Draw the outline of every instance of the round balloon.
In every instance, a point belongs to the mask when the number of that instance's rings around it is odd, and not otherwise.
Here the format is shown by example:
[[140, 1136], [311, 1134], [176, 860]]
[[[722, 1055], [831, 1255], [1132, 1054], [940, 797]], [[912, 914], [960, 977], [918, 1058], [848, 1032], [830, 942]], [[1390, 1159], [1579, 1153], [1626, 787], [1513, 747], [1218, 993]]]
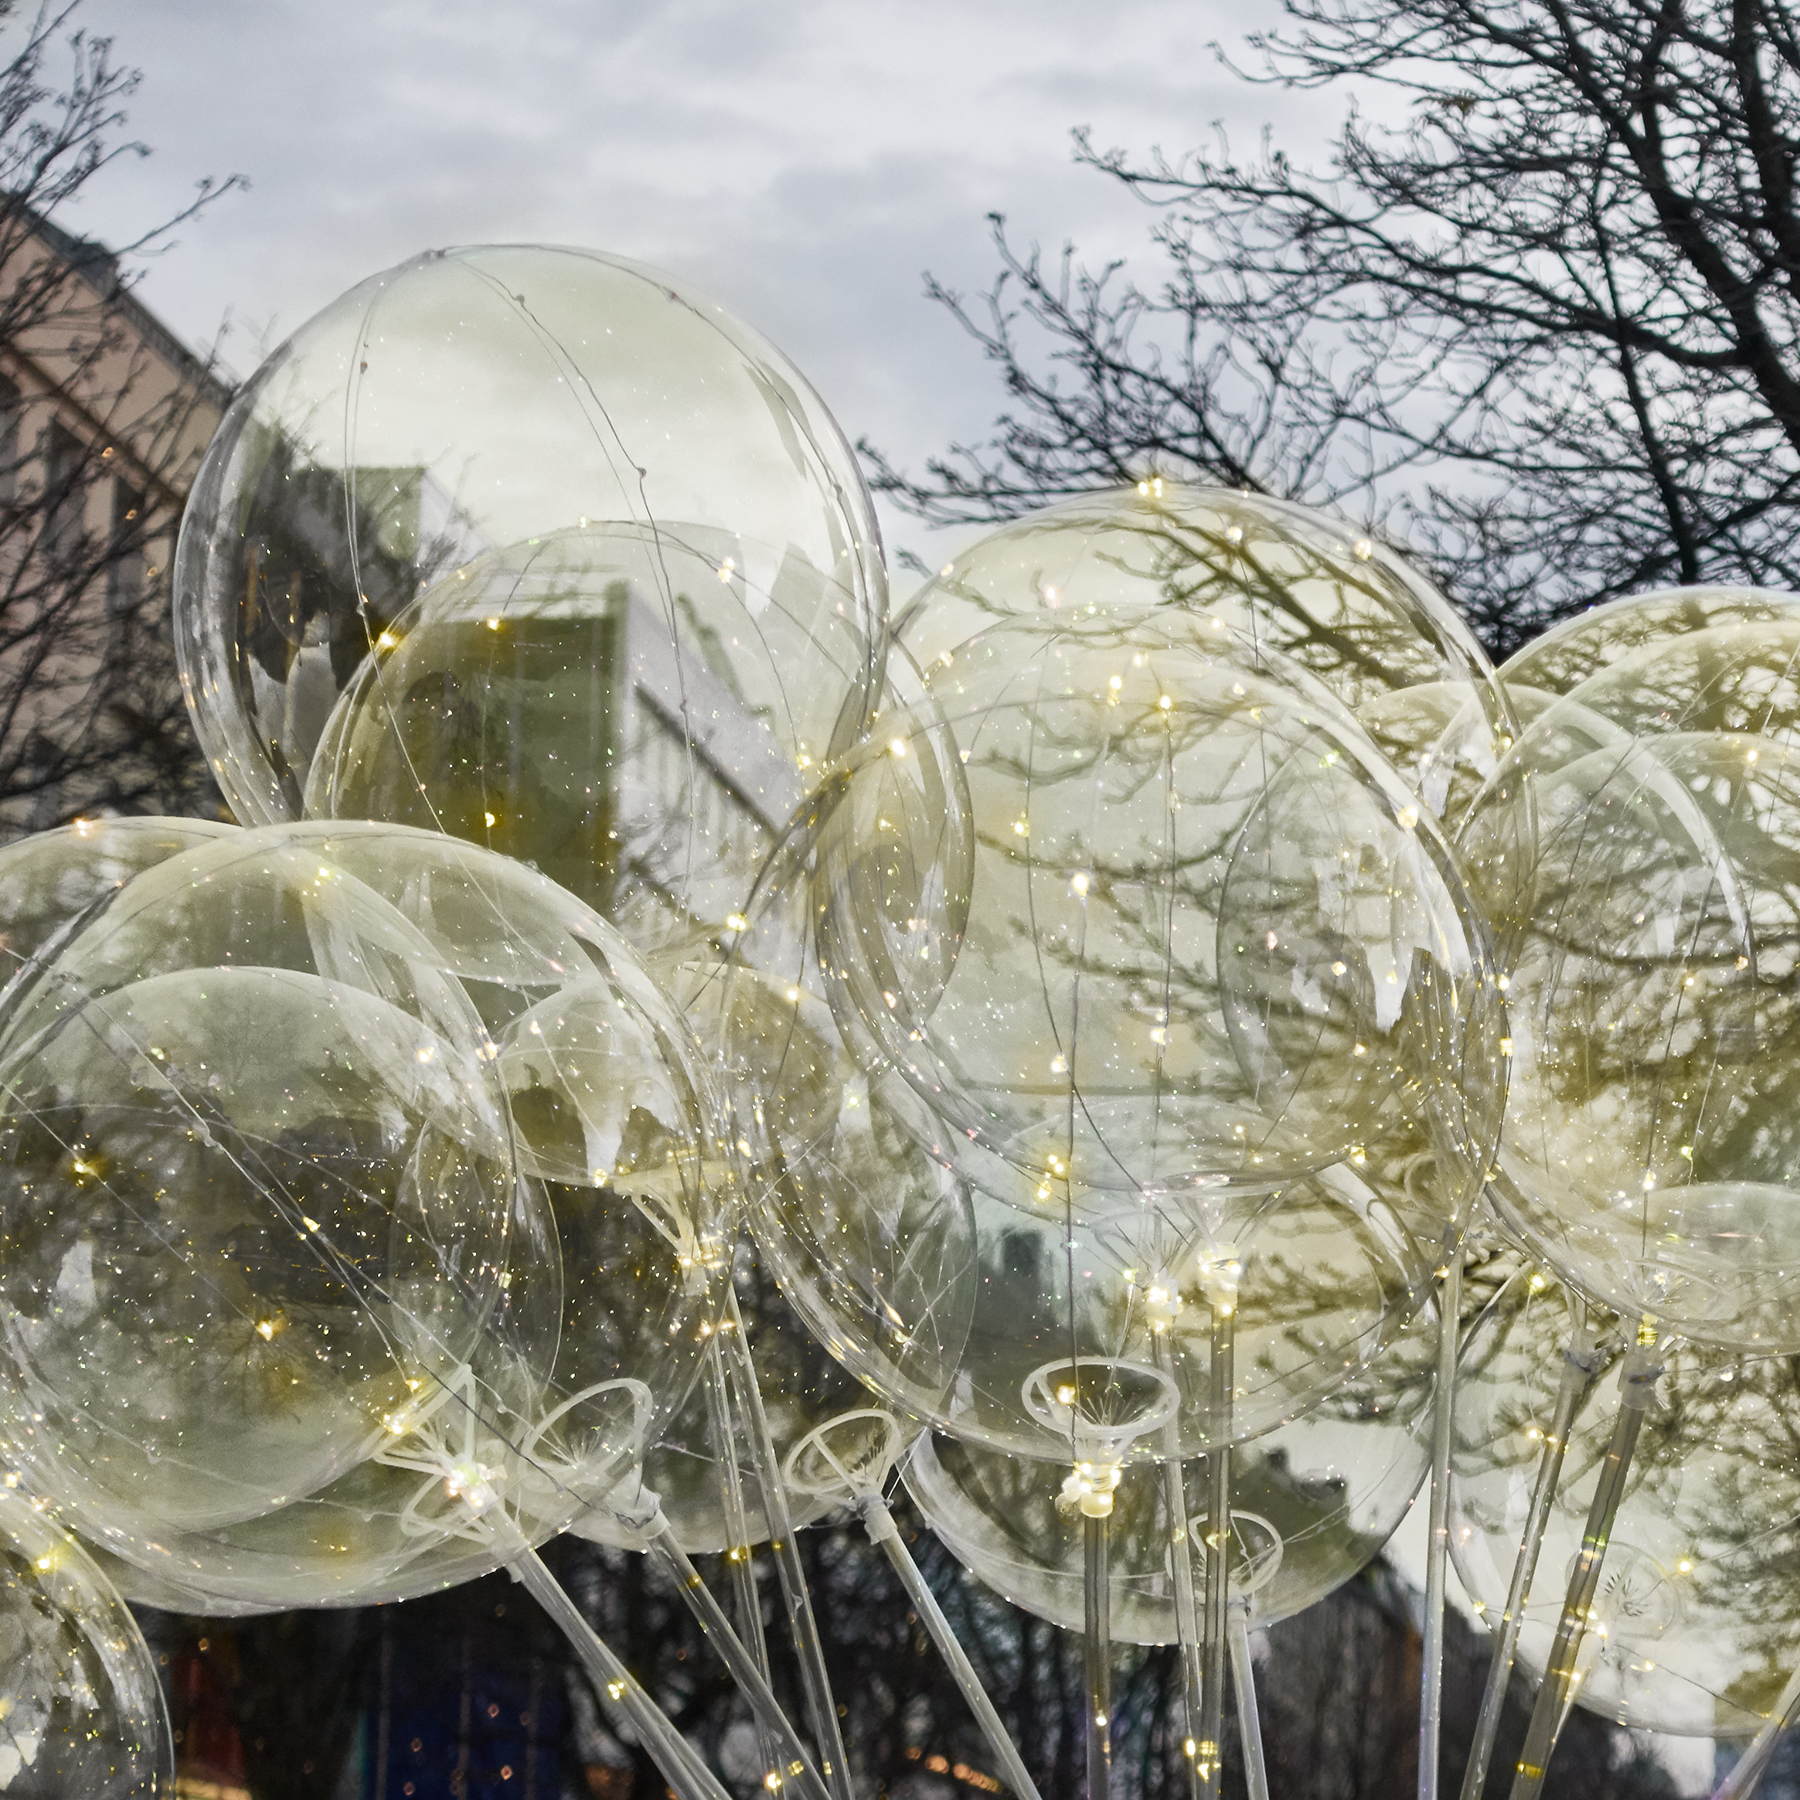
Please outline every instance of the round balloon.
[[[833, 1010], [818, 993], [813, 945], [791, 931], [808, 888], [786, 870], [771, 877], [768, 932], [756, 913], [732, 974], [721, 1037], [759, 1252], [814, 1335], [896, 1409], [960, 1437], [1040, 1459], [1076, 1454], [1081, 1444], [1109, 1460], [1166, 1456], [1172, 1428], [1180, 1455], [1267, 1430], [1353, 1378], [1425, 1299], [1441, 1250], [1441, 1231], [1422, 1245], [1350, 1161], [1265, 1186], [1250, 1254], [1233, 1270], [1201, 1217], [1172, 1204], [1070, 1217], [1061, 1207], [996, 1198], [954, 1167], [921, 1097], [908, 1081], [850, 1053]], [[1231, 1285], [1237, 1367], [1228, 1419], [1214, 1416], [1209, 1388], [1215, 1301]]]
[[686, 1391], [713, 1326], [729, 1181], [693, 1039], [618, 936], [585, 906], [521, 864], [435, 834], [363, 825], [297, 826], [236, 835], [243, 850], [299, 856], [302, 866], [355, 885], [403, 918], [434, 978], [479, 1001], [476, 1061], [504, 1085], [521, 1159], [534, 1173], [516, 1188], [510, 1262], [498, 1279], [500, 1296], [467, 1360], [415, 1376], [412, 1403], [386, 1416], [374, 1450], [316, 1490], [237, 1520], [164, 1522], [153, 1538], [102, 1524], [98, 1538], [135, 1565], [124, 1585], [151, 1603], [182, 1592], [208, 1594], [212, 1610], [369, 1601], [444, 1586], [494, 1565], [506, 1547], [482, 1512], [502, 1506], [518, 1532], [539, 1539], [599, 1502], [634, 1464]]
[[355, 1469], [470, 1358], [502, 1297], [517, 1201], [505, 1107], [477, 1014], [416, 931], [371, 891], [315, 853], [276, 839], [234, 832], [145, 871], [65, 947], [15, 1005], [0, 1052], [0, 1202], [9, 1438], [86, 1531], [117, 1547], [263, 1516]]
[[290, 818], [302, 809], [430, 824], [535, 862], [584, 899], [640, 918], [637, 939], [715, 926], [714, 888], [737, 882], [839, 735], [858, 729], [880, 676], [887, 600], [875, 517], [850, 447], [803, 376], [774, 348], [703, 292], [663, 272], [593, 251], [524, 245], [434, 251], [361, 283], [300, 329], [242, 389], [209, 449], [187, 511], [176, 564], [175, 635], [201, 744], [232, 807], [248, 823]]
[[41, 1505], [27, 1498], [12, 1475], [0, 1489], [0, 1791], [23, 1800], [158, 1800], [174, 1781], [174, 1744], [155, 1664], [135, 1620], [95, 1564]]
[[[1656, 634], [1676, 602], [1658, 595], [1644, 602], [1646, 642], [1599, 665], [1538, 714], [1482, 793], [1459, 841], [1472, 884], [1492, 923], [1510, 991], [1508, 1115], [1490, 1191], [1508, 1227], [1573, 1283], [1622, 1312], [1650, 1315], [1688, 1336], [1770, 1350], [1800, 1345], [1800, 1144], [1789, 1127], [1795, 1024], [1787, 989], [1800, 844], [1800, 789], [1792, 761], [1800, 607], [1772, 608], [1664, 639]], [[1627, 602], [1589, 626], [1614, 647], [1638, 634]]]
[[936, 715], [893, 710], [812, 809], [818, 977], [848, 1037], [900, 1072], [924, 1104], [929, 1150], [1023, 1212], [1095, 1219], [1160, 1211], [1225, 1253], [1243, 1252], [1278, 1188], [1337, 1165], [1386, 1182], [1413, 1156], [1432, 1156], [1436, 1174], [1420, 1193], [1394, 1182], [1386, 1202], [1435, 1251], [1480, 1187], [1498, 1121], [1503, 1025], [1484, 935], [1443, 837], [1346, 711], [1298, 668], [1273, 669], [1185, 610], [1119, 608], [1076, 629], [1047, 613], [1006, 619], [938, 660], [924, 678]]
[[75, 926], [89, 922], [138, 873], [200, 844], [229, 833], [231, 826], [206, 821], [155, 817], [112, 817], [77, 821], [68, 826], [21, 839], [0, 851], [0, 921], [4, 921], [4, 972], [8, 980], [24, 971], [32, 960], [58, 948]]
[[1130, 487], [1082, 493], [1006, 524], [954, 557], [906, 606], [898, 621], [907, 647], [924, 667], [1005, 617], [1051, 614], [1070, 626], [1149, 604], [1180, 609], [1212, 632], [1303, 668], [1357, 717], [1426, 808], [1439, 818], [1454, 817], [1514, 734], [1510, 711], [1487, 656], [1447, 599], [1381, 542], [1326, 514], [1254, 493], [1154, 479]]

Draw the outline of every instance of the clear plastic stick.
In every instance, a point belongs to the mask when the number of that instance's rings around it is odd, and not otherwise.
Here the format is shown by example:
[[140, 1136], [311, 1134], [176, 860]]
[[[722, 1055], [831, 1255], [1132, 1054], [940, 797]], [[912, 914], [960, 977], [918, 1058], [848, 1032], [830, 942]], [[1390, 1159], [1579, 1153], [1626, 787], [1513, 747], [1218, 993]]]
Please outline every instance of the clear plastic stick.
[[1110, 1737], [1111, 1699], [1110, 1574], [1109, 1570], [1110, 1516], [1084, 1515], [1085, 1680], [1088, 1707], [1087, 1746], [1087, 1800], [1110, 1800], [1111, 1746]]
[[1039, 1800], [1038, 1793], [1013, 1742], [939, 1604], [905, 1544], [880, 1493], [866, 1492], [858, 1497], [865, 1527], [872, 1542], [883, 1550], [973, 1712], [998, 1763], [1005, 1786], [1020, 1800]]
[[817, 1744], [822, 1772], [834, 1800], [853, 1800], [836, 1706], [791, 1521], [784, 1484], [734, 1291], [727, 1283], [727, 1307], [730, 1329], [722, 1334], [722, 1350], [733, 1376], [764, 1501], [791, 1637], [801, 1670], [808, 1713]]
[[[717, 1334], [709, 1347], [705, 1376], [709, 1419], [726, 1528], [727, 1552], [741, 1622], [740, 1633], [760, 1674], [766, 1682], [771, 1672], [752, 1551], [751, 1536], [736, 1453], [727, 1381]], [[757, 1730], [766, 1773], [780, 1769], [780, 1751], [759, 1720]]]
[[683, 1800], [732, 1800], [707, 1765], [597, 1633], [510, 1520], [499, 1519], [490, 1526], [508, 1559], [509, 1567], [567, 1638], [593, 1683], [598, 1700], [613, 1721], [626, 1724], [650, 1754], [673, 1792]]
[[1548, 1514], [1560, 1480], [1568, 1434], [1597, 1372], [1599, 1360], [1584, 1301], [1574, 1299], [1574, 1323], [1564, 1361], [1561, 1383], [1544, 1447], [1494, 1648], [1459, 1800], [1481, 1800], [1510, 1680], [1523, 1613], [1528, 1601]]
[[1746, 1747], [1740, 1759], [1713, 1791], [1711, 1800], [1748, 1800], [1768, 1768], [1785, 1732], [1800, 1716], [1800, 1668], [1790, 1678], [1770, 1715]]
[[1202, 1702], [1197, 1769], [1202, 1800], [1217, 1800], [1220, 1792], [1225, 1694], [1228, 1676], [1229, 1580], [1231, 1533], [1231, 1431], [1233, 1406], [1236, 1288], [1220, 1288], [1213, 1294], [1210, 1354], [1209, 1427], [1216, 1448], [1206, 1458], [1208, 1505], [1206, 1527], [1205, 1604], [1202, 1651]]
[[1462, 1261], [1460, 1247], [1452, 1242], [1446, 1253], [1446, 1264], [1439, 1292], [1439, 1349], [1433, 1405], [1433, 1431], [1430, 1473], [1427, 1564], [1416, 1793], [1419, 1800], [1438, 1800], [1439, 1778], [1445, 1606], [1448, 1565], [1448, 1488], [1459, 1322]]
[[[1187, 1728], [1184, 1746], [1190, 1792], [1197, 1799], [1200, 1793], [1197, 1757], [1201, 1724], [1201, 1648], [1182, 1464], [1174, 1453], [1161, 1466], [1171, 1541], [1170, 1561], [1174, 1588], [1174, 1603], [1184, 1679], [1184, 1704]], [[1173, 1424], [1168, 1435], [1177, 1436]]]
[[1270, 1800], [1249, 1636], [1250, 1601], [1241, 1598], [1230, 1605], [1230, 1651], [1235, 1686], [1240, 1739], [1242, 1743], [1247, 1800]]
[[741, 1634], [760, 1671], [767, 1677], [770, 1666], [753, 1559], [753, 1547], [741, 1475], [737, 1461], [725, 1371], [716, 1335], [707, 1359], [707, 1394], [710, 1428], [714, 1443], [728, 1543], [727, 1556], [743, 1621]]
[[[1191, 1800], [1200, 1800], [1198, 1754], [1202, 1708], [1202, 1660], [1198, 1610], [1195, 1592], [1178, 1414], [1170, 1419], [1164, 1431], [1165, 1458], [1161, 1469], [1167, 1522], [1171, 1538], [1170, 1562], [1178, 1639], [1183, 1667], [1185, 1732], [1184, 1749]], [[1166, 1331], [1153, 1337], [1158, 1369], [1172, 1377], [1173, 1360]]]
[[1542, 1789], [1560, 1727], [1572, 1696], [1577, 1659], [1598, 1586], [1609, 1538], [1626, 1482], [1645, 1410], [1651, 1403], [1661, 1370], [1654, 1346], [1654, 1334], [1647, 1329], [1626, 1357], [1621, 1373], [1621, 1400], [1615, 1426], [1590, 1507], [1582, 1544], [1568, 1586], [1556, 1636], [1533, 1709], [1511, 1791], [1511, 1800], [1536, 1800]]
[[767, 1680], [677, 1540], [667, 1520], [659, 1511], [645, 1530], [649, 1552], [675, 1580], [683, 1597], [750, 1705], [760, 1731], [779, 1747], [781, 1762], [770, 1769], [781, 1785], [793, 1784], [814, 1800], [831, 1800], [820, 1776], [769, 1686]]

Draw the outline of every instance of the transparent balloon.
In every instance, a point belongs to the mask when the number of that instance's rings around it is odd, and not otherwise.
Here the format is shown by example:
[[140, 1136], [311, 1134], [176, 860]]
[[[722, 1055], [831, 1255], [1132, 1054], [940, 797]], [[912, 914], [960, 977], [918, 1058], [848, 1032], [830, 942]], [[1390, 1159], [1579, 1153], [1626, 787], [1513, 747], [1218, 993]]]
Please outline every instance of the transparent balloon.
[[17, 1006], [0, 1055], [7, 1341], [35, 1410], [58, 1413], [69, 1460], [127, 1516], [196, 1526], [257, 1515], [344, 1472], [434, 1367], [464, 1360], [501, 1291], [514, 1187], [506, 1121], [477, 1018], [459, 988], [432, 968], [424, 941], [368, 889], [297, 847], [231, 835], [148, 871], [61, 954]]
[[0, 1488], [0, 1791], [20, 1800], [156, 1800], [173, 1786], [175, 1752], [156, 1666], [134, 1619], [95, 1563], [41, 1506], [16, 1487], [16, 1475]]
[[137, 873], [230, 831], [230, 826], [198, 820], [145, 817], [117, 817], [78, 821], [66, 827], [22, 839], [0, 850], [0, 921], [4, 921], [3, 958], [0, 969], [9, 980], [23, 973], [33, 958], [56, 950], [77, 925], [88, 923]]
[[[1659, 1347], [1658, 1404], [1644, 1417], [1620, 1510], [1611, 1530], [1575, 1687], [1576, 1702], [1617, 1722], [1676, 1734], [1743, 1736], [1760, 1726], [1800, 1656], [1792, 1519], [1800, 1508], [1800, 1460], [1794, 1452], [1800, 1392], [1791, 1357], [1760, 1357], [1671, 1340]], [[1541, 1274], [1523, 1274], [1481, 1316], [1462, 1351], [1456, 1394], [1451, 1548], [1459, 1576], [1491, 1618], [1500, 1615], [1574, 1320], [1563, 1290]], [[1616, 1371], [1636, 1322], [1598, 1319], [1603, 1368], [1572, 1428], [1519, 1641], [1519, 1659], [1535, 1673], [1542, 1670], [1563, 1605], [1565, 1575], [1580, 1548], [1590, 1499], [1614, 1429]]]
[[[1428, 1471], [1436, 1314], [1426, 1307], [1406, 1332], [1352, 1382], [1316, 1409], [1232, 1451], [1230, 1593], [1247, 1604], [1251, 1628], [1272, 1624], [1322, 1599], [1376, 1557], [1404, 1516]], [[1008, 1600], [1071, 1630], [1085, 1623], [1082, 1519], [1061, 1503], [1068, 1463], [1038, 1463], [945, 1438], [925, 1437], [917, 1442], [902, 1468], [908, 1490], [934, 1530], [965, 1566]], [[1173, 1544], [1163, 1470], [1145, 1463], [1125, 1468], [1114, 1492], [1109, 1528], [1110, 1628], [1115, 1638], [1142, 1643], [1172, 1643], [1179, 1636], [1171, 1556], [1190, 1556], [1196, 1588], [1204, 1582], [1206, 1495], [1205, 1464], [1190, 1463], [1181, 1472], [1187, 1542]]]
[[[1472, 884], [1491, 921], [1509, 984], [1511, 1072], [1507, 1119], [1491, 1191], [1507, 1225], [1567, 1278], [1604, 1303], [1712, 1342], [1776, 1349], [1800, 1344], [1800, 1146], [1788, 1125], [1795, 1028], [1788, 1003], [1800, 837], [1793, 731], [1800, 705], [1793, 669], [1800, 642], [1800, 607], [1750, 623], [1735, 619], [1664, 640], [1657, 635], [1600, 666], [1537, 715], [1483, 792], [1459, 842]], [[1610, 640], [1634, 637], [1630, 602], [1610, 610]], [[1657, 628], [1674, 601], [1659, 595], [1644, 604]]]
[[1792, 622], [1800, 602], [1793, 594], [1754, 588], [1695, 587], [1660, 590], [1603, 604], [1558, 623], [1508, 659], [1499, 673], [1509, 697], [1533, 693], [1558, 698], [1592, 675], [1650, 647], [1673, 649], [1686, 635], [1725, 626], [1781, 625]]
[[939, 660], [925, 678], [938, 718], [896, 710], [820, 799], [814, 822], [818, 976], [849, 1038], [901, 1073], [925, 1107], [929, 1151], [1024, 1212], [1091, 1219], [1161, 1210], [1223, 1253], [1241, 1251], [1281, 1185], [1338, 1165], [1383, 1183], [1406, 1161], [1395, 1140], [1436, 1161], [1426, 1200], [1395, 1185], [1386, 1201], [1432, 1248], [1478, 1189], [1498, 1117], [1500, 1013], [1482, 933], [1443, 839], [1347, 714], [1295, 669], [1280, 682], [1212, 639], [1204, 621], [1165, 607], [1068, 630], [1050, 615], [1009, 619]]
[[361, 892], [413, 936], [412, 950], [434, 983], [479, 1002], [472, 1060], [518, 1120], [519, 1160], [533, 1172], [514, 1191], [511, 1253], [468, 1353], [408, 1375], [410, 1402], [382, 1416], [381, 1433], [350, 1466], [308, 1492], [236, 1519], [165, 1521], [154, 1539], [110, 1526], [100, 1540], [138, 1566], [146, 1601], [193, 1590], [212, 1595], [215, 1609], [367, 1601], [451, 1584], [498, 1562], [504, 1549], [484, 1513], [503, 1508], [515, 1530], [536, 1541], [604, 1498], [627, 1473], [690, 1385], [714, 1320], [729, 1184], [692, 1037], [611, 927], [545, 878], [507, 859], [431, 833], [352, 825], [273, 828], [239, 836], [241, 850], [265, 862], [284, 856]]
[[[831, 639], [850, 635], [841, 620], [814, 646], [796, 629], [786, 643], [747, 611], [742, 576], [674, 527], [591, 526], [484, 556], [431, 587], [384, 632], [335, 707], [313, 762], [305, 802], [312, 817], [381, 818], [440, 829], [528, 860], [606, 913], [644, 947], [706, 943], [741, 907], [757, 868], [808, 784], [833, 731], [867, 677]], [[734, 616], [709, 623], [692, 597]]]
[[[616, 930], [584, 903], [517, 861], [431, 833], [352, 824], [297, 827], [370, 882], [431, 940], [482, 1013], [507, 1094], [520, 1164], [542, 1182], [550, 1203], [565, 1294], [550, 1377], [531, 1407], [517, 1409], [530, 1453], [512, 1466], [513, 1502], [529, 1521], [621, 1537], [607, 1502], [616, 1489], [655, 1488], [676, 1527], [707, 1549], [718, 1516], [713, 1486], [684, 1452], [708, 1407], [704, 1389], [711, 1343], [719, 1328], [738, 1199], [734, 1162], [695, 1034]], [[524, 1271], [525, 1297], [512, 1307], [522, 1325], [539, 1312]]]
[[737, 881], [839, 734], [857, 731], [880, 678], [887, 605], [877, 526], [851, 449], [802, 375], [761, 337], [677, 277], [595, 252], [531, 245], [432, 252], [362, 283], [300, 329], [245, 386], [210, 448], [184, 522], [176, 573], [177, 642], [196, 725], [218, 780], [239, 817], [259, 823], [316, 811], [430, 824], [532, 861], [603, 910], [633, 919], [637, 942], [716, 927], [715, 884]]

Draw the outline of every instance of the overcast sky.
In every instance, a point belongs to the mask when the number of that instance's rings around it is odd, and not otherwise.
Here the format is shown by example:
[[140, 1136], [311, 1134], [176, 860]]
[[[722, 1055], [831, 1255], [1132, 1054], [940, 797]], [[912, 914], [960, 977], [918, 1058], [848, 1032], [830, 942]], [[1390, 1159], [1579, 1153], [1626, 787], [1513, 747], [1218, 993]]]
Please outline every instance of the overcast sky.
[[[1221, 67], [1210, 43], [1234, 43], [1265, 14], [1218, 0], [1150, 0], [1110, 15], [1087, 0], [913, 0], [881, 6], [789, 0], [755, 6], [701, 0], [86, 0], [80, 15], [144, 75], [129, 125], [155, 154], [109, 171], [63, 220], [71, 228], [115, 243], [182, 204], [201, 175], [248, 177], [149, 269], [142, 295], [184, 337], [205, 342], [232, 316], [224, 357], [237, 373], [354, 281], [431, 245], [528, 239], [590, 244], [663, 265], [707, 286], [786, 349], [813, 379], [853, 440], [865, 432], [906, 463], [984, 427], [1000, 402], [993, 376], [950, 318], [922, 298], [922, 270], [978, 290], [993, 271], [985, 215], [1004, 211], [1021, 241], [1076, 242], [1088, 261], [1147, 256], [1152, 214], [1107, 179], [1072, 165], [1070, 130], [1087, 125], [1100, 145], [1181, 153], [1225, 122], [1244, 149], [1270, 121], [1291, 149], [1315, 143], [1331, 107], [1246, 86]], [[945, 545], [904, 524], [898, 535], [931, 558]]]

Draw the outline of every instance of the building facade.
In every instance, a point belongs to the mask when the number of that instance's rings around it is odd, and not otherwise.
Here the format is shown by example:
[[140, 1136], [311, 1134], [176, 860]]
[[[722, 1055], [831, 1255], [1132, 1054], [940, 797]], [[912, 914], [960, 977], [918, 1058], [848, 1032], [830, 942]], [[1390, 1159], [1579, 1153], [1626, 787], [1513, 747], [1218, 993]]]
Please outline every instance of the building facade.
[[230, 395], [211, 364], [185, 347], [133, 294], [112, 253], [16, 206], [0, 226], [0, 839], [50, 827], [86, 812], [210, 810], [208, 783], [181, 704], [168, 628], [169, 574], [185, 496]]

